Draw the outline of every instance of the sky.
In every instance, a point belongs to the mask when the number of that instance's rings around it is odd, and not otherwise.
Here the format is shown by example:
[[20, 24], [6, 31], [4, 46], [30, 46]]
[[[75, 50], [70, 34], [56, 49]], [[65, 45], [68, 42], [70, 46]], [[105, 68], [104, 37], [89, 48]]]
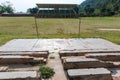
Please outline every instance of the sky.
[[79, 4], [83, 2], [85, 0], [0, 0], [0, 4], [6, 2], [4, 1], [8, 1], [12, 3], [13, 5], [14, 10], [15, 8], [15, 12], [27, 12], [25, 11], [29, 8], [32, 8], [36, 6], [36, 3], [63, 3], [67, 4], [65, 3], [71, 4], [69, 3]]

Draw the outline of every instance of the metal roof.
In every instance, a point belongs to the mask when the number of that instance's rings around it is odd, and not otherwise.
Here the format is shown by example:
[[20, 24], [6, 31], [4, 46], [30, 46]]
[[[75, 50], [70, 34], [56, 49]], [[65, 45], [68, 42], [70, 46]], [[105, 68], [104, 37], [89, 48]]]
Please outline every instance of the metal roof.
[[40, 8], [73, 8], [77, 6], [77, 4], [45, 4], [37, 3], [37, 6]]

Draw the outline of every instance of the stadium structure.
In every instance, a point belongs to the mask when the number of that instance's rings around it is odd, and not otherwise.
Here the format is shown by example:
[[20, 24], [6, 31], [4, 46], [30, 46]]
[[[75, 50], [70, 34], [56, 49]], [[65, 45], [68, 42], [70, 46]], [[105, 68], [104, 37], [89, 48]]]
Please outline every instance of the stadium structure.
[[78, 5], [76, 4], [46, 4], [38, 3], [37, 5], [39, 9], [37, 15], [39, 16], [37, 17], [44, 18], [74, 18], [79, 17], [78, 13], [79, 15], [79, 10], [77, 8]]

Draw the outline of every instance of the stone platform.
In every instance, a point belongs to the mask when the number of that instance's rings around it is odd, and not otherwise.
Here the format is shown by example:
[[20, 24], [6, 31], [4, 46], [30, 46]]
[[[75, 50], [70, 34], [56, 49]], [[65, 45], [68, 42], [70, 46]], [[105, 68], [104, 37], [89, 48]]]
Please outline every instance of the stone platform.
[[86, 54], [85, 56], [88, 58], [94, 58], [104, 61], [120, 61], [120, 53], [97, 53], [93, 54]]
[[0, 72], [0, 80], [41, 80], [40, 75], [37, 75], [39, 74], [35, 71], [21, 71], [23, 72], [19, 71], [17, 72]]
[[112, 51], [116, 52], [119, 51], [120, 53], [120, 46], [112, 43], [106, 40], [98, 38], [88, 38], [84, 39], [80, 38], [75, 38], [71, 39], [15, 39], [10, 41], [4, 45], [0, 47], [0, 52], [35, 52], [48, 51], [52, 52], [57, 51], [62, 51], [60, 50], [67, 51], [65, 50], [70, 51], [76, 50], [80, 51], [82, 50], [85, 51], [89, 51], [90, 53], [91, 49], [93, 51], [97, 50], [95, 51]]
[[37, 62], [42, 63], [47, 62], [43, 60], [47, 60], [42, 57], [37, 58], [39, 57], [35, 58], [37, 57], [24, 56], [14, 55], [3, 55], [5, 56], [0, 56], [0, 64], [19, 64], [23, 63], [24, 65], [24, 63]]
[[70, 57], [65, 59], [64, 58], [63, 65], [65, 69], [73, 69], [86, 68], [98, 68], [107, 67], [107, 65], [103, 62], [98, 61], [100, 60], [89, 58], [84, 58], [74, 57]]
[[48, 58], [49, 52], [47, 51], [34, 52], [18, 52], [20, 51], [16, 52], [13, 52], [9, 51], [11, 52], [7, 51], [5, 52], [0, 52], [0, 56], [11, 55], [11, 56], [14, 55], [20, 56], [24, 56], [37, 57], [41, 57]]
[[68, 75], [70, 80], [113, 80], [111, 75], [110, 71], [106, 70], [108, 69], [102, 68], [92, 68], [88, 69], [72, 69], [67, 71], [68, 73]]
[[[8, 56], [6, 55], [15, 56], [13, 55], [20, 56], [24, 56], [35, 57], [34, 61], [35, 60], [40, 60], [37, 58], [43, 57], [47, 59], [49, 54], [49, 53], [60, 54], [60, 57], [73, 56], [85, 56], [85, 54], [92, 53], [119, 53], [120, 51], [120, 46], [112, 43], [106, 40], [98, 38], [94, 39], [95, 38], [89, 38], [85, 39], [79, 38], [81, 39], [15, 39], [10, 41], [4, 45], [0, 47], [0, 56]], [[85, 65], [89, 65], [87, 63], [82, 67], [87, 69], [73, 69], [68, 70], [68, 74], [70, 79], [75, 80], [99, 80], [112, 80], [110, 72], [106, 69], [102, 68], [96, 68], [88, 69]], [[56, 58], [55, 56], [55, 60], [58, 59], [58, 61], [56, 61], [52, 60], [48, 61], [49, 66], [54, 65], [56, 64], [52, 63], [53, 62], [59, 62], [57, 66], [54, 66], [55, 70], [56, 70], [57, 74], [58, 75], [53, 78], [56, 80], [60, 78], [56, 77], [61, 75], [61, 73], [65, 73], [64, 72], [62, 68], [61, 61], [60, 63], [60, 58]], [[72, 60], [74, 61], [70, 60], [66, 60], [66, 62], [70, 63], [84, 62], [88, 62], [88, 63], [97, 65], [96, 64], [101, 61], [96, 59], [92, 59], [91, 58], [90, 63], [89, 60], [79, 59], [81, 60], [75, 59]], [[15, 70], [16, 71], [20, 70], [21, 72], [21, 68], [19, 69], [20, 68], [13, 69], [15, 68], [11, 68], [11, 70]], [[57, 72], [57, 70], [60, 66], [61, 67], [60, 72]], [[12, 75], [14, 74], [16, 76], [14, 73], [15, 72], [7, 72], [12, 74], [9, 75]], [[37, 78], [36, 76], [35, 79], [28, 79], [29, 80], [36, 80]], [[14, 80], [19, 79], [19, 78], [16, 77], [15, 79], [11, 79]], [[20, 79], [21, 80], [28, 80], [26, 79]], [[61, 80], [66, 80], [66, 78], [65, 78]], [[27, 71], [31, 70], [32, 69], [28, 69]], [[93, 62], [98, 62], [96, 63], [91, 63]], [[22, 73], [17, 73], [18, 75]], [[1, 80], [4, 80], [4, 77], [2, 77], [3, 79]], [[31, 76], [31, 77], [33, 76], [29, 75], [27, 76]], [[26, 71], [26, 69], [25, 70], [22, 71]], [[24, 73], [28, 74], [26, 72]], [[77, 68], [76, 66], [75, 68]], [[10, 70], [9, 68], [8, 70]], [[85, 75], [84, 73], [85, 71]], [[9, 77], [11, 76], [7, 76]], [[53, 64], [50, 64], [51, 63]], [[37, 70], [38, 72], [38, 69]], [[64, 74], [62, 76], [64, 75], [65, 76]]]
[[83, 56], [89, 53], [89, 54], [92, 53], [116, 53], [120, 52], [119, 50], [108, 50], [110, 49], [106, 50], [101, 50], [103, 49], [99, 50], [93, 50], [95, 49], [91, 50], [86, 50], [88, 49], [84, 50], [63, 50], [59, 51], [60, 57], [74, 56]]

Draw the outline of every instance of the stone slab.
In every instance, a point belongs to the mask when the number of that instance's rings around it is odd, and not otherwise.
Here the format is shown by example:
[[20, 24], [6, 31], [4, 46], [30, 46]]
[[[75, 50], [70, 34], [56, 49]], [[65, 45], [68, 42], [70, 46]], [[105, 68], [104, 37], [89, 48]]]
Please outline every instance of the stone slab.
[[66, 62], [70, 63], [68, 62], [79, 62], [92, 61], [99, 61], [99, 60], [92, 58], [84, 58], [74, 57], [70, 57], [65, 59], [66, 61]]
[[7, 56], [0, 56], [0, 64], [8, 64], [21, 63], [26, 63], [31, 62], [35, 59], [34, 58], [27, 56], [23, 56], [13, 55], [15, 56], [11, 55], [13, 56], [9, 55], [5, 55]]
[[119, 50], [61, 50], [60, 52], [59, 50], [60, 57], [73, 56], [84, 56], [85, 54], [92, 53], [116, 53], [120, 52]]
[[23, 59], [25, 58], [30, 59], [34, 59], [32, 57], [26, 56], [13, 55], [3, 55], [5, 56], [0, 56], [0, 59]]
[[112, 43], [106, 40], [98, 38], [88, 38], [84, 39], [80, 38], [74, 38], [72, 39], [15, 39], [10, 41], [4, 45], [0, 47], [0, 51], [15, 51], [19, 52], [24, 51], [24, 52], [29, 51], [45, 51], [43, 50], [52, 51], [68, 50], [107, 50], [116, 51], [120, 51], [120, 46]]
[[0, 80], [41, 80], [40, 78], [40, 74], [39, 76], [38, 73], [35, 71], [25, 71], [19, 72], [21, 71], [17, 72], [0, 72]]
[[108, 67], [106, 66], [108, 65], [103, 62], [98, 61], [100, 60], [90, 58], [86, 58], [72, 57], [68, 57], [70, 58], [65, 58], [63, 62], [64, 69], [73, 69], [86, 68], [97, 68]]
[[0, 52], [1, 57], [3, 55], [17, 55], [26, 56], [37, 57], [41, 57], [48, 58], [49, 52], [47, 51], [36, 52], [38, 51], [34, 52], [36, 51], [32, 52]]
[[8, 66], [0, 66], [0, 72], [4, 72], [8, 70]]
[[0, 56], [0, 64], [15, 64], [26, 63], [35, 62], [46, 63], [48, 61], [42, 57], [33, 57], [27, 56], [13, 55], [3, 55], [5, 56]]
[[97, 53], [93, 54], [86, 54], [85, 56], [88, 58], [94, 58], [104, 61], [120, 61], [120, 53]]
[[68, 73], [68, 77], [69, 75], [70, 80], [112, 80], [112, 77], [110, 71], [104, 68], [91, 68], [89, 69], [72, 69], [67, 71]]

